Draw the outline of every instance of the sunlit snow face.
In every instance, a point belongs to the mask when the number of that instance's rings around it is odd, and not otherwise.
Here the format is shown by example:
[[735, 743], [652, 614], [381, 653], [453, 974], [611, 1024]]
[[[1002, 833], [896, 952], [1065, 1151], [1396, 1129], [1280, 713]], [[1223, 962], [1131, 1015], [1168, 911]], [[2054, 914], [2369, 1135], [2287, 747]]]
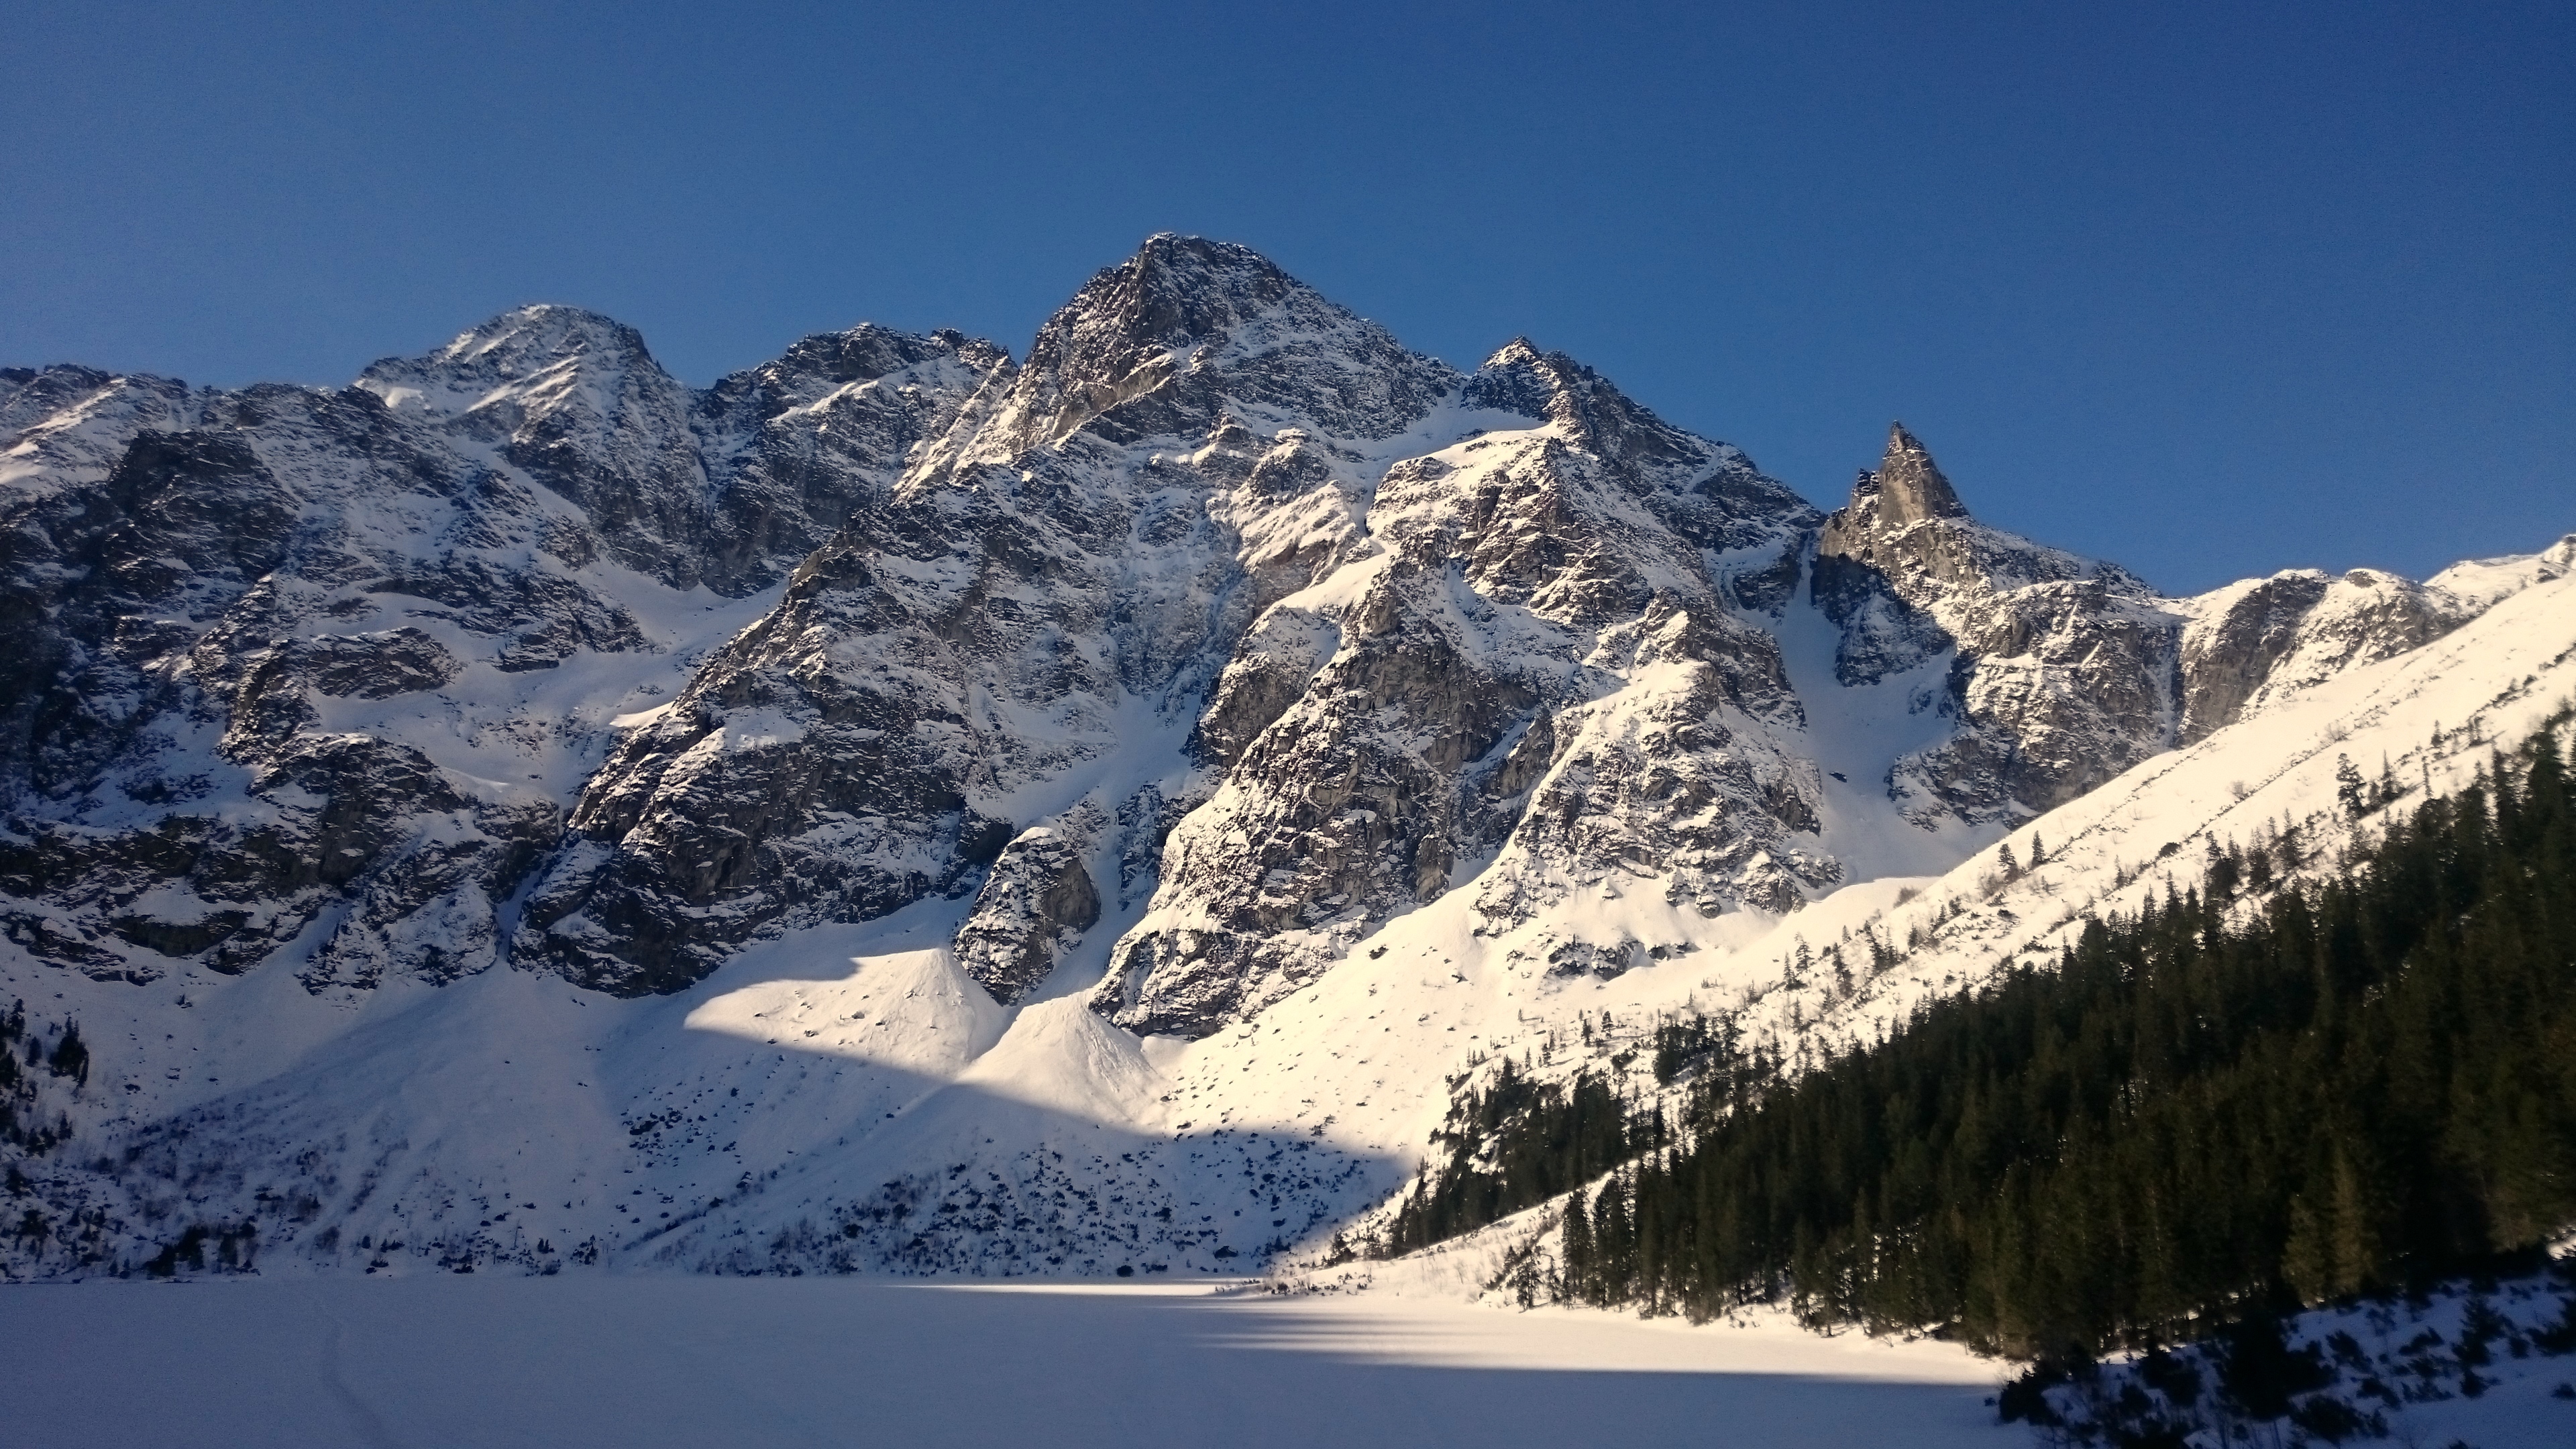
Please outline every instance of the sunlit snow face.
[[958, 968], [947, 951], [934, 949], [851, 959], [851, 974], [835, 979], [781, 979], [759, 982], [714, 997], [688, 1014], [685, 1027], [801, 1051], [853, 1059], [941, 1077], [954, 1074], [1000, 1039], [1008, 1014]]

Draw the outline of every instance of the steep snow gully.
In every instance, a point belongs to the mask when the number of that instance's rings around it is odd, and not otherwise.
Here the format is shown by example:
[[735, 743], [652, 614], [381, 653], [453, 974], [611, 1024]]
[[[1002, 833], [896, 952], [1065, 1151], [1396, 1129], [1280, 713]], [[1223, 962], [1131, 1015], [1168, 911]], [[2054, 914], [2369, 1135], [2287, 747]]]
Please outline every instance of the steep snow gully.
[[[853, 327], [697, 391], [668, 377], [629, 328], [571, 308], [525, 307], [342, 388], [209, 389], [70, 366], [0, 371], [0, 598], [16, 646], [0, 667], [0, 984], [45, 1062], [11, 1096], [11, 1206], [46, 1225], [0, 1242], [11, 1279], [136, 1272], [913, 1274], [1207, 1278], [1310, 1267], [1415, 1173], [1460, 1080], [1546, 1041], [1557, 1069], [1622, 1073], [1657, 1012], [1737, 1006], [1789, 1046], [1853, 1040], [2149, 889], [2170, 847], [2288, 815], [2325, 832], [2339, 754], [2435, 787], [2576, 692], [2576, 539], [2431, 578], [2290, 571], [2189, 598], [1987, 526], [1902, 426], [1841, 509], [1821, 514], [1731, 446], [1670, 427], [1573, 359], [1515, 341], [1470, 373], [1414, 352], [1241, 247], [1164, 234], [1084, 286], [1018, 359], [982, 340]], [[1919, 943], [1893, 972], [1854, 988], [1794, 980], [1793, 953], [1858, 929]], [[1996, 849], [2047, 861], [1996, 889]]]

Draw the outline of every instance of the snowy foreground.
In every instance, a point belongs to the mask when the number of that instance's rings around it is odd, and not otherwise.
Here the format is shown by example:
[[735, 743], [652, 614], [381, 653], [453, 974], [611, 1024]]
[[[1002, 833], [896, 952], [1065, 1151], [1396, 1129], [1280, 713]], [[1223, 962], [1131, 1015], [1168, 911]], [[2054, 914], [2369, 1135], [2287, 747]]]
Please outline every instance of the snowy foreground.
[[[1812, 1335], [1772, 1310], [1702, 1327], [1579, 1309], [1514, 1311], [1394, 1292], [1267, 1294], [1250, 1284], [957, 1283], [607, 1275], [543, 1280], [498, 1277], [316, 1278], [8, 1287], [0, 1292], [0, 1341], [12, 1344], [13, 1386], [0, 1417], [0, 1442], [57, 1446], [421, 1446], [1120, 1445], [1549, 1446], [1669, 1442], [1754, 1446], [1999, 1446], [2057, 1442], [2048, 1432], [1999, 1423], [1991, 1397], [2016, 1368], [1945, 1344]], [[2576, 1444], [2567, 1359], [2523, 1355], [2520, 1334], [2556, 1303], [2527, 1282], [2495, 1294], [2500, 1335], [2477, 1395], [2410, 1391], [2441, 1376], [2467, 1300], [2450, 1291], [2425, 1304], [2322, 1310], [2292, 1322], [2294, 1343], [2348, 1334], [2409, 1394], [2380, 1442], [2503, 1449]], [[2058, 1409], [2078, 1419], [2130, 1380], [2113, 1364], [2095, 1381], [2050, 1392]]]
[[2031, 1442], [1986, 1406], [2002, 1367], [1941, 1345], [1816, 1338], [1784, 1323], [1698, 1329], [1567, 1309], [1517, 1313], [1409, 1300], [1060, 1285], [922, 1286], [877, 1281], [611, 1277], [535, 1280], [476, 1276], [375, 1281], [347, 1278], [11, 1288], [0, 1292], [0, 1340], [14, 1345], [5, 1438], [45, 1446], [540, 1445], [1202, 1445], [1569, 1445], [1690, 1441], [1754, 1445], [2013, 1445]]

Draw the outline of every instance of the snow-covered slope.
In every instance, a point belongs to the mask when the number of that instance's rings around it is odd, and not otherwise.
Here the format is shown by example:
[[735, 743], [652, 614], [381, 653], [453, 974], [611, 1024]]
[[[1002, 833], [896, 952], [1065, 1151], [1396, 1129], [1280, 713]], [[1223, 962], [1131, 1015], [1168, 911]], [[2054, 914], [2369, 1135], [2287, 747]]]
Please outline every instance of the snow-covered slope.
[[[5, 1244], [13, 1273], [95, 1270], [144, 1261], [189, 1225], [257, 1224], [262, 1270], [646, 1265], [726, 1271], [1233, 1272], [1331, 1237], [1411, 1175], [1461, 1078], [1498, 1054], [1613, 1062], [1657, 1012], [1743, 1003], [1784, 1040], [1848, 1035], [2047, 943], [2071, 910], [2117, 904], [2166, 845], [2318, 809], [2337, 752], [2442, 779], [2471, 720], [2492, 739], [2565, 690], [2576, 547], [2459, 567], [2430, 582], [2290, 573], [2189, 600], [1981, 524], [1903, 428], [1844, 509], [1821, 515], [1729, 446], [1672, 429], [1573, 360], [1515, 341], [1470, 374], [1418, 355], [1243, 248], [1165, 235], [1086, 285], [1015, 364], [989, 344], [853, 328], [697, 393], [663, 375], [629, 329], [568, 309], [525, 308], [342, 390], [207, 391], [63, 368], [1, 374], [0, 579], [29, 647], [10, 663], [0, 993], [22, 997], [44, 1051], [75, 1017], [92, 1054], [87, 1081], [33, 1071], [12, 1112], [73, 1144], [7, 1148], [53, 1230]], [[1879, 980], [1837, 979], [1817, 955], [1860, 929], [1919, 947]], [[1986, 890], [2004, 836], [2042, 868]]]
[[[1710, 941], [1697, 954], [1667, 943], [1665, 963], [1569, 993], [1535, 989], [1545, 1006], [1529, 1008], [1530, 984], [1484, 975], [1515, 1008], [1507, 1021], [1493, 1005], [1456, 1013], [1489, 1058], [1529, 1062], [1539, 1078], [1604, 1074], [1649, 1097], [1658, 1089], [1638, 1058], [1657, 1021], [1699, 1012], [1735, 1011], [1748, 1039], [1795, 1062], [1877, 1039], [1926, 999], [1973, 989], [2015, 964], [2051, 966], [2089, 918], [2136, 913], [2149, 899], [2196, 888], [2210, 848], [2233, 844], [2268, 852], [2279, 880], [2334, 870], [2353, 843], [2378, 827], [2379, 811], [2356, 818], [2339, 797], [2337, 771], [2346, 759], [2394, 777], [2405, 793], [2385, 810], [2464, 787], [2499, 743], [2521, 740], [2553, 718], [2564, 731], [2576, 702], [2576, 578], [2540, 569], [2537, 581], [2437, 642], [2344, 674], [2181, 749], [2155, 757], [1935, 877], [1886, 879], [1840, 892], [1733, 948]], [[1529, 1259], [1543, 1279], [1558, 1218], [1549, 1204], [1393, 1265], [1329, 1263], [1309, 1249], [1298, 1281], [1330, 1289], [1373, 1286], [1507, 1299], [1509, 1270]], [[1428, 943], [1407, 965], [1487, 956], [1482, 942]], [[1595, 910], [1624, 915], [1642, 939], [1656, 939], [1627, 902], [1601, 902]], [[1481, 974], [1461, 966], [1450, 984], [1465, 1001]], [[1447, 1085], [1454, 1091], [1477, 1081], [1472, 1070]]]
[[[2269, 849], [2283, 875], [2330, 869], [2356, 834], [2374, 829], [2375, 815], [2355, 818], [2338, 799], [2337, 769], [2347, 760], [2373, 778], [2392, 777], [2408, 801], [2463, 789], [2496, 745], [2521, 739], [2576, 700], [2576, 577], [2537, 571], [2542, 578], [2454, 631], [2412, 650], [2333, 675], [2189, 745], [2153, 758], [1975, 855], [1938, 879], [1914, 885], [1910, 899], [1853, 923], [1892, 943], [1914, 942], [1897, 969], [1842, 996], [1829, 982], [1765, 993], [1773, 1021], [1804, 1021], [1807, 1039], [1874, 1032], [1924, 994], [1972, 983], [2012, 961], [2054, 962], [2087, 915], [2132, 914], [2150, 897], [2195, 886], [2213, 844]], [[1821, 949], [1826, 934], [1808, 930], [1806, 939]]]

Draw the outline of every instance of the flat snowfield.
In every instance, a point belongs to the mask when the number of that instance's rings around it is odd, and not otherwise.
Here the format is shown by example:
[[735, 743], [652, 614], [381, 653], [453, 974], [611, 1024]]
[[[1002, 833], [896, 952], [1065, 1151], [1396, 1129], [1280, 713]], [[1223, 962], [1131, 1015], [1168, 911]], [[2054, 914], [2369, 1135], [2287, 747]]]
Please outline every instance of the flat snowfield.
[[1559, 1310], [1519, 1313], [1372, 1296], [1282, 1298], [1171, 1287], [919, 1286], [878, 1281], [627, 1278], [528, 1280], [452, 1278], [380, 1281], [332, 1279], [14, 1287], [0, 1291], [0, 1340], [13, 1346], [2, 1439], [51, 1446], [539, 1446], [1106, 1445], [1546, 1446], [1620, 1443], [2002, 1445], [2029, 1442], [1985, 1406], [1999, 1369], [1949, 1347], [1816, 1338], [1781, 1324], [1699, 1328]]

